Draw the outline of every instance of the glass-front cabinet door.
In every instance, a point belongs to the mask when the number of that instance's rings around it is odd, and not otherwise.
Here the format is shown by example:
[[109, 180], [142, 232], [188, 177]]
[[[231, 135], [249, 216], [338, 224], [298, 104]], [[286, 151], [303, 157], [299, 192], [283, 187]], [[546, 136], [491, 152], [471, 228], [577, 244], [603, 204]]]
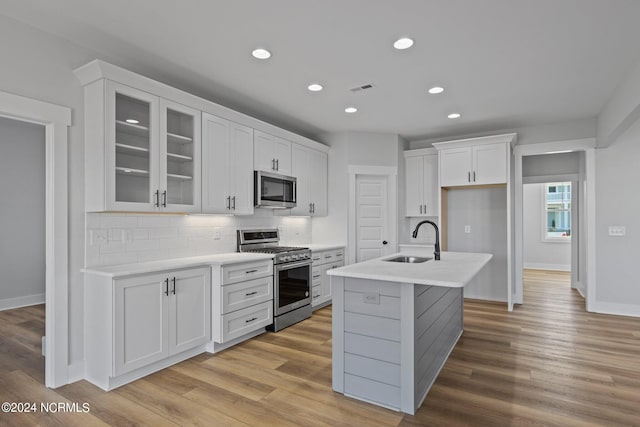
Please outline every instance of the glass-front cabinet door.
[[200, 155], [201, 151], [201, 112], [167, 100], [161, 99], [160, 105], [161, 123], [160, 150], [160, 203], [163, 211], [184, 212], [199, 212], [201, 205]]
[[108, 181], [106, 206], [111, 210], [151, 211], [157, 209], [158, 171], [158, 112], [159, 98], [148, 93], [109, 81], [106, 87], [107, 92], [106, 115], [107, 147], [106, 160]]

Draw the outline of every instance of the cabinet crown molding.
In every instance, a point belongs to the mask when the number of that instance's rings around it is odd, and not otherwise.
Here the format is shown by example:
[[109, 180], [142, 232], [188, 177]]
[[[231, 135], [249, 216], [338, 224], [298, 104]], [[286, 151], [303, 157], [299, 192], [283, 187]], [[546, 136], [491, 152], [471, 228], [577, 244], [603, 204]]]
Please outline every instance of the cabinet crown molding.
[[466, 147], [498, 143], [509, 143], [512, 147], [517, 141], [517, 133], [510, 133], [506, 134], [469, 138], [440, 142], [431, 144], [437, 151], [445, 149]]
[[437, 154], [437, 149], [433, 148], [422, 148], [420, 149], [416, 149], [408, 150], [404, 151], [404, 156], [405, 158], [409, 157], [420, 156], [429, 155], [433, 155]]

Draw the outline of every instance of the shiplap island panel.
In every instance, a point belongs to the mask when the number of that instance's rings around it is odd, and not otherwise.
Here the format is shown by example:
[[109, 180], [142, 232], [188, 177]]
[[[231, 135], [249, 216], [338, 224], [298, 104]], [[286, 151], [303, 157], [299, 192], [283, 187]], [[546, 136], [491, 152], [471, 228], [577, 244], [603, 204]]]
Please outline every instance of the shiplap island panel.
[[419, 408], [431, 386], [462, 333], [463, 319], [463, 288], [491, 259], [492, 255], [444, 252], [440, 261], [411, 264], [385, 261], [398, 255], [391, 255], [329, 271], [334, 292], [333, 305], [333, 389], [346, 395], [378, 405], [412, 414]]

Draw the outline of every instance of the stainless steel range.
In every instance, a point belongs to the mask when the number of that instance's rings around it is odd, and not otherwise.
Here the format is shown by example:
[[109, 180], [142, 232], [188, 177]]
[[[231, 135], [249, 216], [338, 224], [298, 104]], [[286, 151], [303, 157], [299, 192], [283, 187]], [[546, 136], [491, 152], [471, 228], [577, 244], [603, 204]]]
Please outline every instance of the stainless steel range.
[[237, 252], [249, 252], [274, 254], [274, 321], [269, 330], [278, 331], [300, 321], [310, 317], [312, 313], [311, 302], [311, 252], [308, 248], [279, 246], [279, 229], [251, 229], [251, 230], [237, 230]]

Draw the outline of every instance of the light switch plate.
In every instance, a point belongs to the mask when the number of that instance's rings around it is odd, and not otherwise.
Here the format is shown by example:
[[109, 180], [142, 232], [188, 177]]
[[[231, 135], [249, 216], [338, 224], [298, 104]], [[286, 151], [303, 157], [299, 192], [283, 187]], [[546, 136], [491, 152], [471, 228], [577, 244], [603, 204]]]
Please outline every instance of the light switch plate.
[[465, 233], [471, 233], [471, 226], [469, 225], [465, 225], [464, 230]]
[[380, 304], [380, 294], [378, 293], [369, 292], [363, 294], [363, 302], [366, 304]]
[[626, 230], [625, 226], [609, 226], [609, 236], [615, 236], [617, 237], [626, 235]]

